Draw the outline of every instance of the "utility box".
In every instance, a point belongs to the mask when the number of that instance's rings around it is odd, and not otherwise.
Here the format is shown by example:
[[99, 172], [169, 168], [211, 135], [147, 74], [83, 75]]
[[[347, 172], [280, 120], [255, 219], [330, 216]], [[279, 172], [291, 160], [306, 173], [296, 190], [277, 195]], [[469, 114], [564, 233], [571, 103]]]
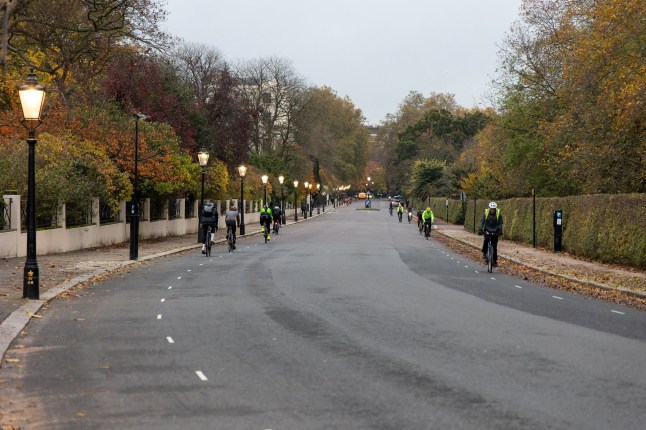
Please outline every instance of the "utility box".
[[563, 212], [560, 208], [559, 210], [554, 211], [553, 223], [554, 227], [554, 252], [560, 252], [562, 249], [563, 220]]

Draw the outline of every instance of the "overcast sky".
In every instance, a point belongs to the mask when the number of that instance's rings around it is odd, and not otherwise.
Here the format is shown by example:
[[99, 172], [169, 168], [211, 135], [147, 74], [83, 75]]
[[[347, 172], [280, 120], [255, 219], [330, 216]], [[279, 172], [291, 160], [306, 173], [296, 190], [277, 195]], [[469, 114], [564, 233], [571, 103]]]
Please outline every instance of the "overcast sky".
[[432, 92], [447, 92], [455, 94], [458, 104], [468, 107], [487, 102], [482, 99], [494, 74], [497, 63], [497, 46], [518, 16], [521, 0], [268, 0], [167, 0], [168, 19], [166, 23], [167, 31], [188, 41], [204, 43], [219, 49], [228, 60], [258, 58], [277, 56], [292, 60], [296, 71], [311, 85], [332, 87], [341, 98], [347, 95], [364, 114], [369, 124], [378, 124], [389, 113], [395, 113], [404, 97], [413, 89], [427, 96]]

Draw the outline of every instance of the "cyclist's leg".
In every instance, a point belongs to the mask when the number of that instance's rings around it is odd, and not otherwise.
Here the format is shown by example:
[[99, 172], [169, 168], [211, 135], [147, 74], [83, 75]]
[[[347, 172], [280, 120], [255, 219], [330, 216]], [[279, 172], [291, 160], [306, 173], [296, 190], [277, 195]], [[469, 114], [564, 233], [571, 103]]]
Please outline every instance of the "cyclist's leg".
[[486, 259], [487, 257], [488, 238], [488, 236], [485, 232], [484, 236], [483, 245], [481, 250], [484, 258]]

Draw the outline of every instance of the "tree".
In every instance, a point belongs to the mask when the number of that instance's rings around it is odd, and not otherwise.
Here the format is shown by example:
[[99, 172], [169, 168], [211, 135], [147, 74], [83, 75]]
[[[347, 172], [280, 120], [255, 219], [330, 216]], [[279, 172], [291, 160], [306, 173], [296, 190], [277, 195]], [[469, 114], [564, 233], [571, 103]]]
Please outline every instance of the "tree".
[[[92, 88], [91, 83], [126, 45], [154, 46], [159, 47], [167, 39], [158, 26], [166, 14], [161, 1], [156, 0], [21, 0], [13, 3], [7, 29], [10, 58], [49, 75], [68, 104], [79, 89]], [[76, 85], [79, 81], [86, 85]]]

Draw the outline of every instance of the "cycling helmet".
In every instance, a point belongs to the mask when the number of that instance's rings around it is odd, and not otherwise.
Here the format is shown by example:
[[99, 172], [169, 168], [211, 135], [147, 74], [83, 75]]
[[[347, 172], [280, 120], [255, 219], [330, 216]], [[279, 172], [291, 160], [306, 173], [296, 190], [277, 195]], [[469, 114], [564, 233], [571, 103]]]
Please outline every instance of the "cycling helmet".
[[430, 206], [429, 208], [428, 206], [426, 209], [427, 212], [430, 212], [431, 210]]
[[488, 206], [489, 206], [490, 209], [496, 209], [497, 207], [497, 203], [495, 202], [490, 202]]

